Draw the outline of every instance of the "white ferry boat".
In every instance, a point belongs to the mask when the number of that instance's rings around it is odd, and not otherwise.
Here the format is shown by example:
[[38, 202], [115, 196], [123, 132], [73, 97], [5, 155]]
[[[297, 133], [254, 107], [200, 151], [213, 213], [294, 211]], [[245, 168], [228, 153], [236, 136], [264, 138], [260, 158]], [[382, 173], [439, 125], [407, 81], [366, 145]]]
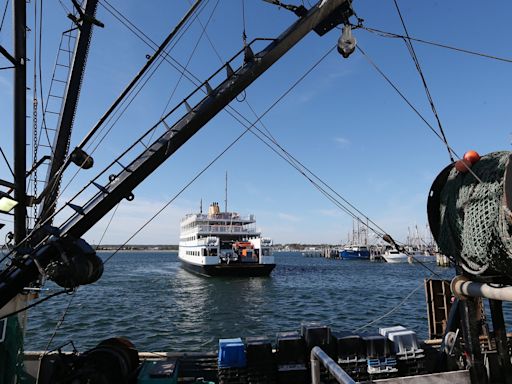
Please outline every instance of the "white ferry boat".
[[263, 238], [257, 230], [254, 216], [243, 217], [235, 212], [221, 212], [218, 203], [211, 203], [207, 215], [202, 213], [186, 215], [182, 220], [180, 227], [179, 258], [184, 268], [190, 271], [204, 275], [213, 276], [268, 276], [275, 267], [274, 257], [272, 253], [272, 240], [268, 238]]

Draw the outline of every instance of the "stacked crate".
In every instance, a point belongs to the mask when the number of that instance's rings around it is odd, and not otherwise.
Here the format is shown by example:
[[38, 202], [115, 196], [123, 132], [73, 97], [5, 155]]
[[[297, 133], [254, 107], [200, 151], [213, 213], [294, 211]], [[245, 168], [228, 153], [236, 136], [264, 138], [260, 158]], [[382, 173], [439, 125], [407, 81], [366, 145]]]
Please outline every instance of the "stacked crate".
[[247, 364], [244, 344], [240, 338], [234, 338], [232, 339], [219, 339], [218, 366], [218, 378], [220, 384], [247, 384]]
[[307, 369], [306, 346], [304, 340], [298, 332], [293, 331], [291, 332], [282, 332], [277, 334], [276, 341], [277, 378], [278, 383], [283, 384], [291, 383], [298, 384], [304, 384], [308, 382], [309, 373]]
[[425, 354], [423, 349], [419, 348], [416, 333], [401, 326], [394, 326], [396, 327], [382, 328], [379, 329], [379, 333], [383, 336], [388, 338], [392, 343], [397, 361], [397, 367], [400, 375], [407, 376], [417, 375], [425, 372]]
[[247, 384], [273, 384], [277, 383], [277, 376], [275, 358], [272, 349], [272, 344], [266, 337], [248, 337], [246, 340], [247, 374]]
[[336, 360], [342, 369], [350, 375], [354, 379], [359, 381], [367, 377], [367, 368], [366, 347], [361, 337], [361, 336], [349, 333], [341, 333], [337, 334], [334, 334], [332, 338], [335, 347], [336, 355]]
[[365, 335], [362, 335], [362, 339], [366, 347], [367, 365], [367, 371], [371, 378], [382, 378], [395, 376], [398, 372], [396, 358], [391, 343], [386, 337], [379, 334], [369, 334]]

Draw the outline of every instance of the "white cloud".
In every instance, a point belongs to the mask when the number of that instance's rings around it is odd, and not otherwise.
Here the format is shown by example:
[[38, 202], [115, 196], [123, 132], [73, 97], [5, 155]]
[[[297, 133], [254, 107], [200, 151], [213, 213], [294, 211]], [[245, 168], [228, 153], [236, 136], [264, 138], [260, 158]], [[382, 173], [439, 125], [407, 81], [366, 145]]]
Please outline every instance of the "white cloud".
[[342, 137], [337, 137], [334, 139], [336, 143], [337, 143], [339, 147], [346, 147], [351, 144], [350, 140], [347, 139]]

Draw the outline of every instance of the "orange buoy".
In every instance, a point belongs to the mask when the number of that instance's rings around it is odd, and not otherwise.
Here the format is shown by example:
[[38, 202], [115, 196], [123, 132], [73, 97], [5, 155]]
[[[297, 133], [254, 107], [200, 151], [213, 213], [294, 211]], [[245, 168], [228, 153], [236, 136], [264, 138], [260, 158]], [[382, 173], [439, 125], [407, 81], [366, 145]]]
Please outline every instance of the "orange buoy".
[[474, 164], [480, 160], [480, 156], [477, 152], [473, 150], [469, 150], [464, 154], [463, 159], [471, 164]]
[[471, 166], [472, 165], [469, 161], [462, 159], [463, 160], [459, 160], [455, 163], [455, 167], [458, 172], [462, 173], [466, 173]]

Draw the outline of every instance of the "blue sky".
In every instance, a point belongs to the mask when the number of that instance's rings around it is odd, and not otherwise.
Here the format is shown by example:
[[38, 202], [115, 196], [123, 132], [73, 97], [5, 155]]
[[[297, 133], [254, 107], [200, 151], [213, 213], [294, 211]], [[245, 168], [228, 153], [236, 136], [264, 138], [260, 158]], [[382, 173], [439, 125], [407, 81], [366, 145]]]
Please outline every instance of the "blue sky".
[[[404, 241], [409, 228], [416, 225], [424, 232], [426, 221], [426, 198], [433, 178], [450, 162], [444, 145], [358, 52], [344, 60], [335, 50], [261, 120], [279, 143], [340, 194], [396, 238]], [[345, 241], [353, 220], [321, 194], [304, 178], [249, 132], [130, 242], [135, 243], [177, 243], [180, 217], [198, 209], [201, 198], [204, 206], [215, 200], [224, 205], [224, 172], [229, 173], [229, 208], [244, 214], [254, 213], [264, 234], [278, 243], [337, 243]], [[460, 156], [469, 148], [481, 153], [510, 149], [512, 64], [415, 43], [415, 48], [450, 144]], [[196, 135], [142, 185], [134, 191], [135, 201], [122, 203], [104, 235], [110, 215], [84, 237], [93, 243], [123, 243], [245, 129], [226, 113], [221, 113]], [[401, 0], [399, 4], [411, 36], [510, 59], [512, 4], [506, 0], [486, 2], [484, 11], [481, 1], [436, 1], [408, 2]], [[95, 30], [75, 124], [72, 146], [78, 143], [143, 64], [150, 50], [100, 6], [96, 15], [107, 27]], [[164, 62], [134, 102], [94, 153], [96, 165], [93, 170], [80, 172], [63, 194], [64, 202], [119, 152], [153, 124], [161, 115], [172, 91], [178, 85], [169, 105], [174, 105], [192, 90], [192, 85]], [[311, 33], [247, 90], [246, 103], [234, 101], [231, 105], [251, 120], [255, 119], [250, 108], [261, 114], [336, 43], [341, 31], [335, 30], [322, 37]], [[436, 126], [419, 77], [402, 40], [379, 37], [365, 30], [356, 30], [354, 34], [360, 46], [407, 97], [432, 125]], [[242, 1], [210, 1], [198, 17], [207, 27], [208, 35], [223, 61], [229, 58], [242, 46]], [[159, 43], [184, 14], [191, 3], [185, 0], [140, 2], [111, 0], [112, 4], [155, 41]], [[245, 1], [245, 25], [248, 38], [277, 36], [296, 19], [293, 14], [264, 2]], [[59, 2], [45, 2], [43, 88], [47, 91], [61, 31], [69, 26]], [[393, 0], [354, 0], [354, 8], [367, 27], [403, 34]], [[3, 136], [2, 147], [11, 159], [11, 72], [0, 71], [0, 112]], [[200, 79], [205, 79], [222, 64], [204, 35], [187, 68]], [[171, 51], [172, 57], [185, 66], [203, 29], [196, 20]], [[0, 44], [11, 48], [10, 20], [8, 16], [0, 36]], [[2, 216], [0, 220], [7, 225], [0, 233], [2, 239], [11, 225], [9, 216]], [[0, 160], [0, 178], [10, 180], [6, 165]], [[33, 34], [29, 34], [29, 56], [33, 55]], [[33, 9], [29, 6], [29, 23], [32, 28]], [[67, 181], [75, 174], [73, 170], [66, 175]], [[70, 214], [65, 211], [57, 223]]]

